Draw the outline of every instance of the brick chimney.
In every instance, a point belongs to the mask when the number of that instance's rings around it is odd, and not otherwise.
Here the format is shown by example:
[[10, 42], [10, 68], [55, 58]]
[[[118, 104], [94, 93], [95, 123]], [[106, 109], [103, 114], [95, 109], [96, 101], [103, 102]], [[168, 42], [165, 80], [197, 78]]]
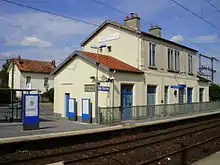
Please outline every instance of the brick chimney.
[[19, 55], [17, 60], [20, 65], [24, 64], [23, 63], [23, 60], [20, 55]]
[[56, 64], [54, 58], [51, 62], [51, 66], [52, 64], [55, 68], [56, 66]]
[[160, 37], [161, 37], [161, 28], [157, 25], [154, 26], [152, 25], [149, 30], [149, 33], [155, 36]]
[[126, 16], [126, 19], [124, 21], [124, 25], [134, 29], [138, 31], [140, 31], [140, 18], [137, 13], [130, 13], [130, 16]]

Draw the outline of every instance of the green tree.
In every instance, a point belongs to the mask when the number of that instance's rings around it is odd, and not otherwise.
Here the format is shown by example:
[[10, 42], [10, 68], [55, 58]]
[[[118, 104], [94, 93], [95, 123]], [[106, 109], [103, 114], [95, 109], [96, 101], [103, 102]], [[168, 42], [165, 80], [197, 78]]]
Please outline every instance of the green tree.
[[219, 101], [220, 99], [220, 85], [216, 84], [211, 84], [209, 88], [209, 93], [210, 101]]
[[[7, 71], [9, 67], [10, 64], [10, 60], [6, 60], [6, 61], [3, 65], [1, 70], [0, 71], [0, 77], [1, 81], [0, 88], [8, 88], [8, 75]], [[3, 90], [1, 91], [0, 92], [0, 104], [5, 103], [3, 104], [8, 103], [10, 102], [10, 92]]]
[[54, 88], [52, 88], [42, 94], [41, 95], [42, 98], [46, 98], [49, 102], [53, 103], [54, 101]]
[[6, 62], [4, 63], [0, 72], [1, 84], [1, 88], [5, 88], [8, 87], [8, 75], [7, 71], [9, 67], [10, 63], [10, 60], [6, 60]]

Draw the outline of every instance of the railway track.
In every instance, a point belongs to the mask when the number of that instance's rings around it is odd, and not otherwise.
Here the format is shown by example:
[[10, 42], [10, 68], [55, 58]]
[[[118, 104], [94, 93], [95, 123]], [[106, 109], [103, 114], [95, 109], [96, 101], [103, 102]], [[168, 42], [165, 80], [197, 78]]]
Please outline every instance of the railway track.
[[44, 164], [64, 160], [65, 164], [78, 164], [84, 161], [93, 160], [100, 157], [104, 157], [117, 154], [126, 152], [151, 145], [153, 145], [171, 140], [180, 138], [184, 136], [189, 136], [201, 132], [220, 127], [220, 119], [213, 119], [215, 120], [204, 121], [197, 123], [191, 123], [184, 125], [164, 130], [151, 132], [150, 133], [146, 133], [141, 136], [137, 136], [137, 137], [126, 140], [113, 143], [109, 143], [98, 145], [100, 146], [85, 147], [81, 149], [78, 149], [60, 152], [52, 154], [33, 157], [28, 157], [27, 159], [15, 160], [8, 160], [5, 162], [0, 161], [0, 164], [8, 164], [6, 165], [13, 164]]
[[[85, 152], [83, 157], [74, 160], [70, 160], [64, 161], [65, 165], [76, 164], [81, 164], [80, 162], [86, 161], [85, 164], [88, 164], [88, 161], [91, 160], [102, 157], [112, 156], [117, 154], [129, 156], [127, 153], [135, 150], [138, 149], [151, 146], [156, 145], [173, 140], [173, 141], [165, 145], [172, 145], [171, 143], [173, 142], [175, 143], [177, 147], [176, 148], [173, 146], [175, 151], [176, 150], [179, 152], [170, 153], [172, 154], [181, 152], [181, 148], [179, 151], [179, 144], [177, 139], [182, 137], [185, 136], [189, 136], [196, 133], [200, 133], [209, 130], [217, 128], [220, 128], [220, 122], [216, 122], [218, 123], [207, 125], [207, 124], [204, 126], [194, 130], [190, 130], [186, 128], [173, 132], [169, 132], [169, 136], [167, 132], [159, 137], [157, 136], [159, 135], [149, 137], [144, 139], [133, 141], [136, 142], [131, 145], [132, 144], [128, 144], [127, 146], [120, 147], [115, 145], [108, 148], [103, 149], [106, 150], [105, 152], [101, 151], [91, 151], [87, 156]], [[153, 162], [153, 160], [149, 160], [149, 161], [143, 163], [143, 164], [147, 164], [151, 162]], [[169, 154], [167, 154], [163, 157], [169, 156]], [[119, 159], [113, 158], [115, 159], [113, 160], [121, 160]], [[185, 132], [182, 131], [186, 130], [185, 131]], [[165, 136], [166, 133], [167, 136]], [[132, 154], [129, 155], [132, 156]], [[123, 145], [125, 144], [124, 142]]]

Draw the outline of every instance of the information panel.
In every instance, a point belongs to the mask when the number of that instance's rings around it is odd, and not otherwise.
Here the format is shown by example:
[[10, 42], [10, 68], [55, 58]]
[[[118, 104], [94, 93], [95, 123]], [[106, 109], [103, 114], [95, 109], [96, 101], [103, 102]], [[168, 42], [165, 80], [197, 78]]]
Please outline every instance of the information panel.
[[73, 98], [69, 98], [69, 113], [75, 113], [74, 107], [75, 101], [75, 99]]
[[82, 118], [84, 122], [91, 122], [91, 118], [90, 105], [90, 99], [84, 98], [82, 100]]
[[28, 130], [39, 129], [39, 94], [24, 94], [23, 99], [23, 128], [24, 130]]

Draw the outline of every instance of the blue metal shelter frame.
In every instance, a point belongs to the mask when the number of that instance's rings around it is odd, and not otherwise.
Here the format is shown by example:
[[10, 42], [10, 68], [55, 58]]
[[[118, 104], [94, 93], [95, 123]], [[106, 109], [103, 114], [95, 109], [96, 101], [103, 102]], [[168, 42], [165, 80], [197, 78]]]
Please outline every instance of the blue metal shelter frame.
[[[39, 129], [39, 123], [40, 121], [39, 116], [39, 112], [40, 106], [39, 105], [40, 101], [39, 96], [40, 98], [39, 94], [24, 94], [23, 97], [23, 129], [26, 130]], [[27, 111], [26, 108], [26, 98], [30, 96], [38, 97], [37, 98], [37, 115], [35, 116], [27, 116], [26, 111]]]

